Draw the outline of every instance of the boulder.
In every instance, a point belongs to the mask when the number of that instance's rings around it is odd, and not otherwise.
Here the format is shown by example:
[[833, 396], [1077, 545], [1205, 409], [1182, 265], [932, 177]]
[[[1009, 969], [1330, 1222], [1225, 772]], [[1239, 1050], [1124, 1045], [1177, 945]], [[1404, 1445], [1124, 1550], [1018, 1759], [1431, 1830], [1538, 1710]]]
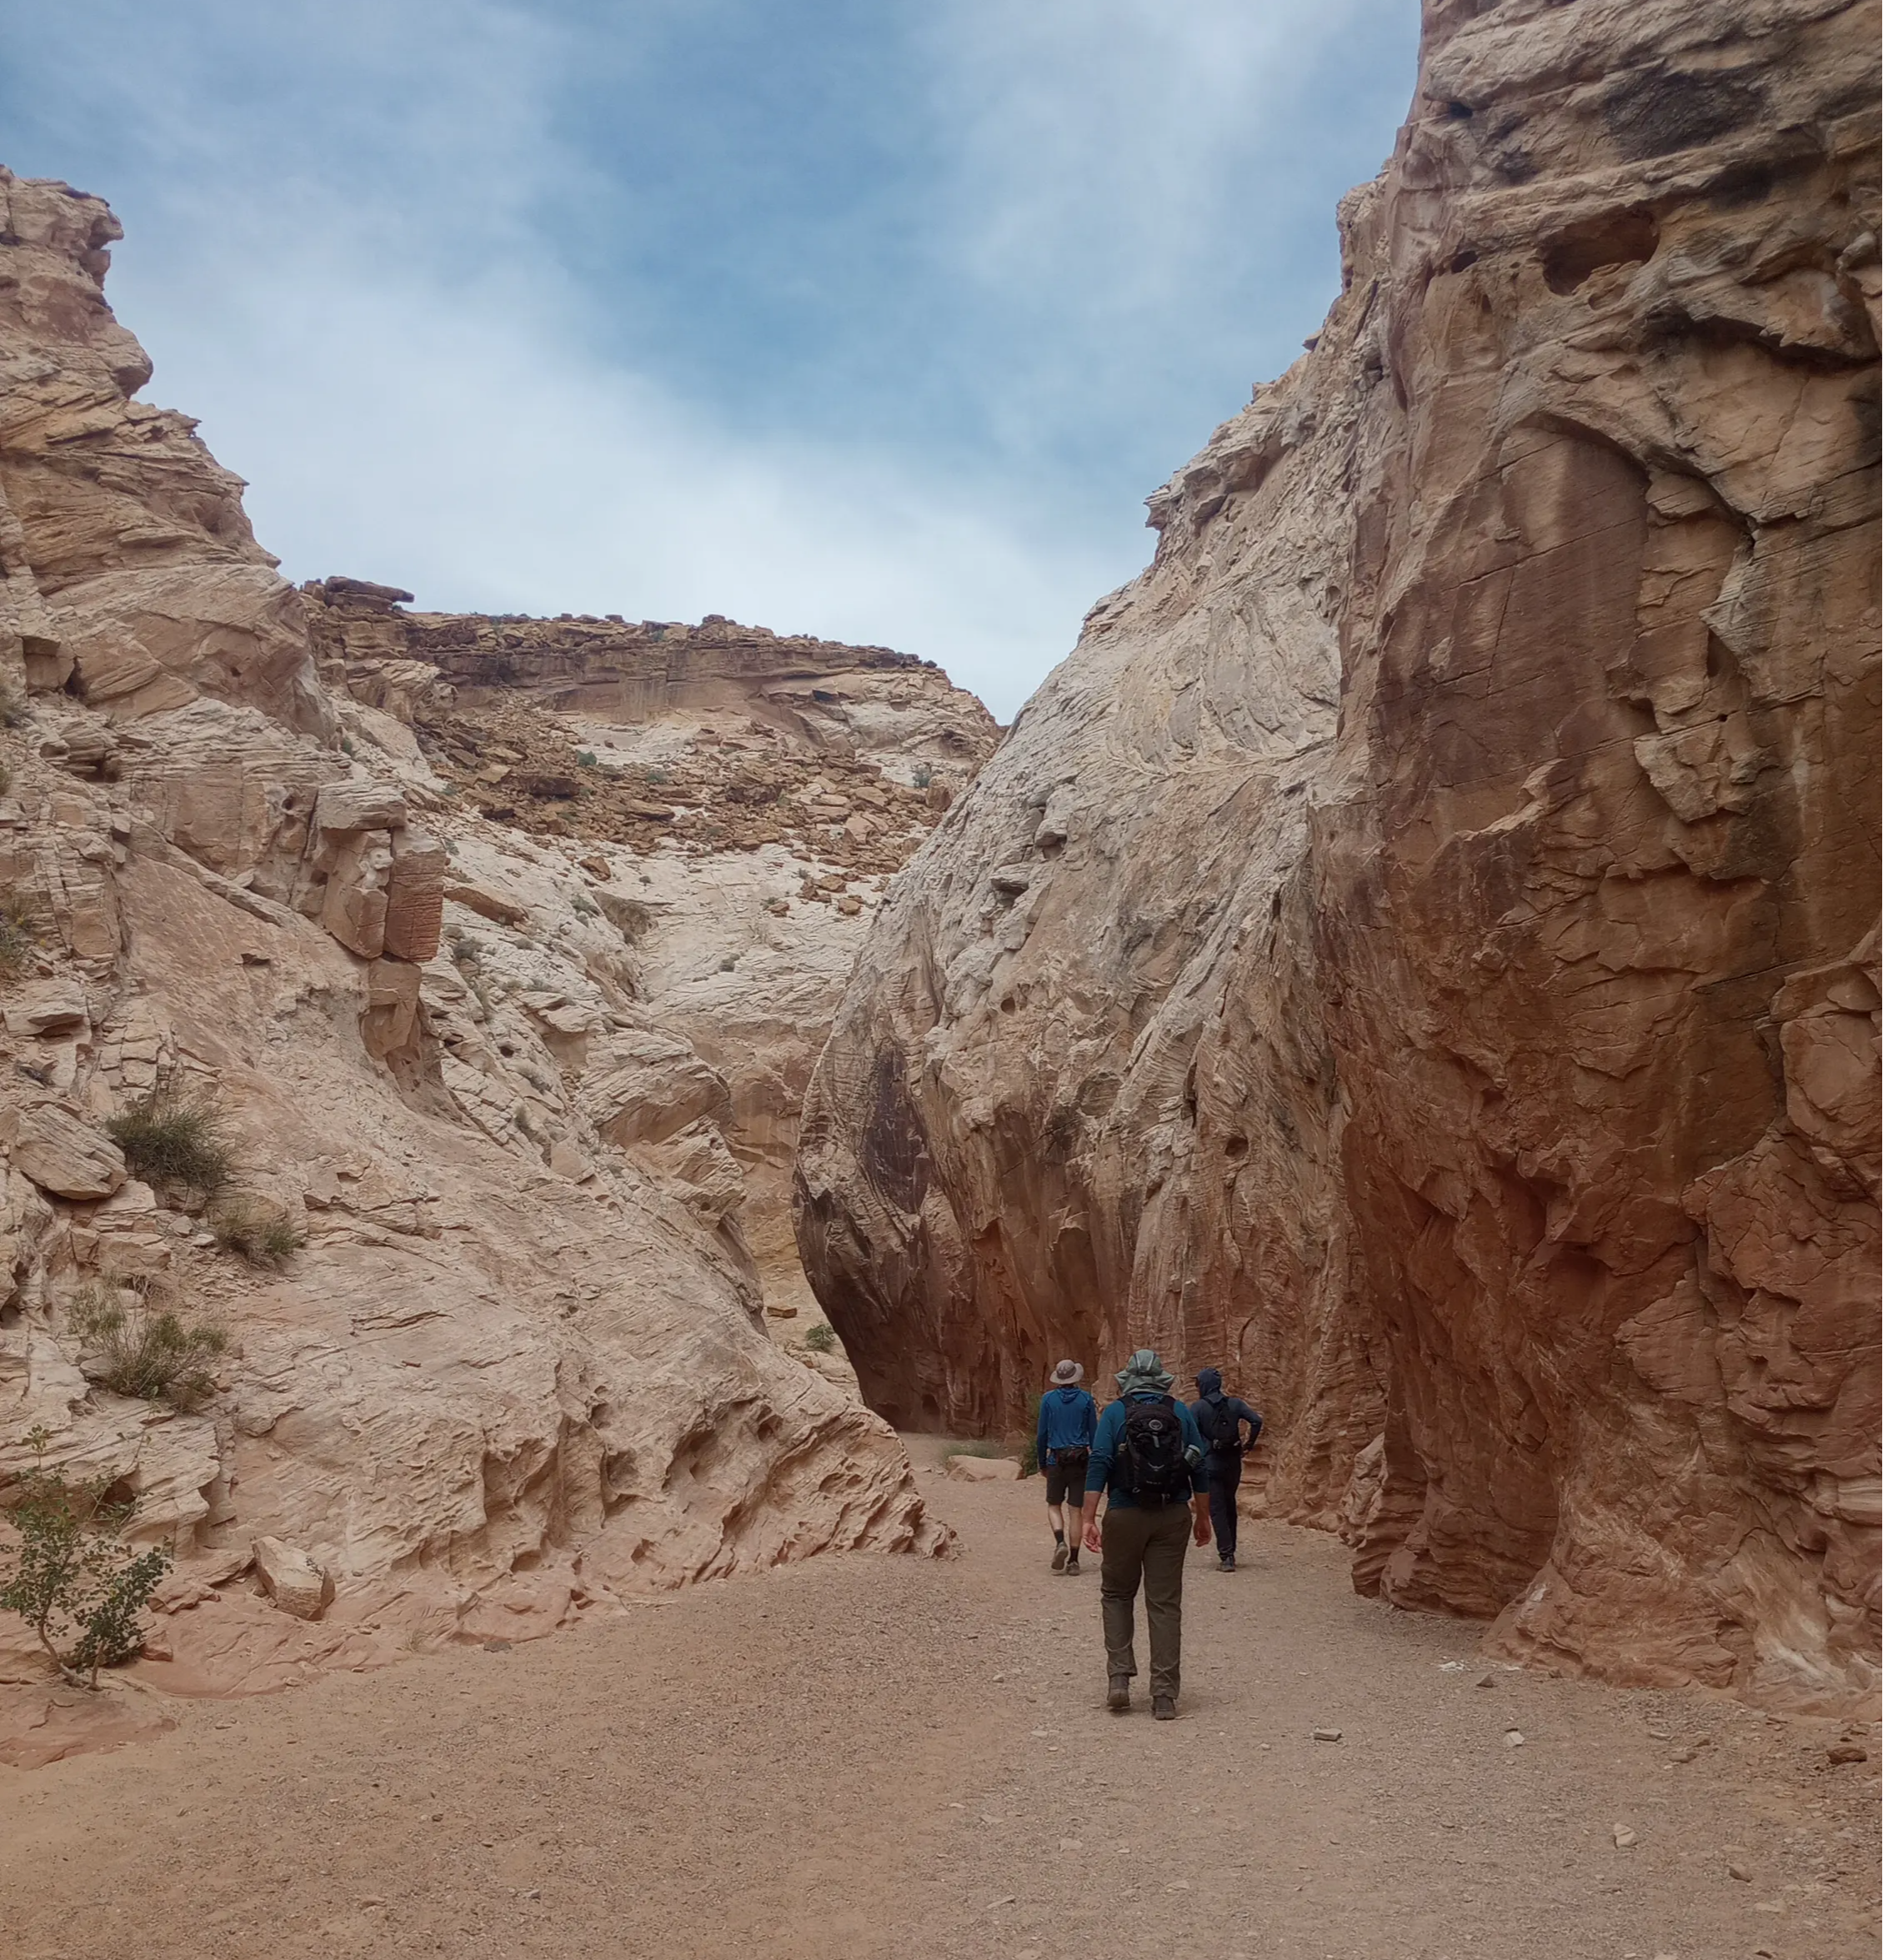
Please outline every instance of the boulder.
[[68, 1031], [88, 1025], [88, 1011], [84, 990], [74, 979], [58, 979], [27, 987], [8, 999], [4, 1010], [4, 1023], [8, 1033], [18, 1035], [39, 1036]]
[[408, 821], [404, 797], [393, 786], [373, 781], [353, 779], [323, 785], [314, 808], [314, 827], [322, 833], [398, 830]]
[[37, 1186], [53, 1196], [76, 1201], [104, 1199], [126, 1181], [126, 1162], [118, 1145], [88, 1123], [55, 1103], [41, 1103], [21, 1112], [13, 1151], [13, 1164]]
[[1004, 1457], [988, 1457], [958, 1453], [948, 1456], [945, 1461], [945, 1473], [952, 1480], [971, 1482], [1018, 1481], [1022, 1471], [1019, 1459]]
[[283, 1612], [300, 1620], [318, 1620], [335, 1592], [333, 1580], [304, 1549], [274, 1536], [264, 1535], [253, 1541], [255, 1571], [268, 1596]]

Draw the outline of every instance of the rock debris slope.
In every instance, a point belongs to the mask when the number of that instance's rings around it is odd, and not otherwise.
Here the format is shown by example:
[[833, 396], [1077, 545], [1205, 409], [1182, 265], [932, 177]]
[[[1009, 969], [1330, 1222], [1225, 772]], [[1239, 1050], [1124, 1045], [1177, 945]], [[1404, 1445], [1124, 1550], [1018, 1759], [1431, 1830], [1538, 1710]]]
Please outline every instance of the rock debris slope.
[[[18, 1472], [39, 1428], [51, 1464], [112, 1483], [179, 1556], [142, 1670], [152, 1684], [194, 1694], [280, 1686], [318, 1665], [369, 1665], [439, 1637], [527, 1637], [618, 1597], [842, 1546], [933, 1550], [939, 1541], [889, 1428], [765, 1338], [727, 1080], [643, 995], [634, 935], [644, 900], [608, 855], [463, 807], [399, 714], [352, 691], [248, 527], [238, 491], [178, 415], [133, 400], [150, 367], [101, 293], [116, 221], [96, 198], [0, 172], [0, 1474]], [[156, 1090], [222, 1110], [241, 1189], [222, 1209], [138, 1177], [105, 1127]], [[210, 1393], [186, 1409], [111, 1391], [109, 1358], [85, 1324], [102, 1301], [140, 1321], [168, 1308], [228, 1336]], [[33, 1762], [149, 1721], [153, 1698], [49, 1694], [29, 1642], [0, 1641], [0, 1757]], [[217, 1243], [233, 1201], [308, 1238], [281, 1270], [250, 1266]]]
[[1415, 105], [1384, 174], [1343, 203], [1344, 291], [1307, 353], [1150, 501], [1156, 562], [1106, 602], [877, 920], [805, 1111], [798, 1226], [807, 1265], [874, 1403], [899, 1419], [1010, 1422], [1058, 1351], [1100, 1361], [1148, 1340], [1188, 1365], [1224, 1361], [1275, 1419], [1263, 1495], [1280, 1513], [1341, 1526], [1363, 1589], [1490, 1620], [1502, 1649], [1623, 1680], [1710, 1682], [1770, 1700], [1835, 1704], [1873, 1682], [1878, 1628], [1875, 8], [1835, 0], [1429, 3]]

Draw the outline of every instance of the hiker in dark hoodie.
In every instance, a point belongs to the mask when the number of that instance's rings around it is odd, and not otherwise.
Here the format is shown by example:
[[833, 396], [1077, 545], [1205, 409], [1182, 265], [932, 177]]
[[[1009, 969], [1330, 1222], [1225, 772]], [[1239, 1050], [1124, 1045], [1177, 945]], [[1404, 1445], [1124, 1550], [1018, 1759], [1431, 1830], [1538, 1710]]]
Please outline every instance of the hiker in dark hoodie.
[[1237, 1498], [1244, 1451], [1253, 1446], [1262, 1430], [1262, 1418], [1245, 1401], [1223, 1393], [1221, 1373], [1214, 1368], [1205, 1368], [1195, 1378], [1199, 1397], [1191, 1407], [1207, 1449], [1205, 1467], [1208, 1478], [1209, 1510], [1219, 1553], [1219, 1569], [1224, 1572], [1234, 1572], [1238, 1522]]
[[[1079, 1385], [1084, 1372], [1081, 1365], [1069, 1358], [1059, 1362], [1052, 1372], [1049, 1386], [1040, 1400], [1036, 1434], [1036, 1460], [1046, 1479], [1046, 1501], [1054, 1541], [1052, 1570], [1076, 1577], [1079, 1572], [1079, 1521], [1090, 1449], [1095, 1436], [1098, 1417], [1094, 1397]], [[1066, 1509], [1071, 1509], [1069, 1543]]]

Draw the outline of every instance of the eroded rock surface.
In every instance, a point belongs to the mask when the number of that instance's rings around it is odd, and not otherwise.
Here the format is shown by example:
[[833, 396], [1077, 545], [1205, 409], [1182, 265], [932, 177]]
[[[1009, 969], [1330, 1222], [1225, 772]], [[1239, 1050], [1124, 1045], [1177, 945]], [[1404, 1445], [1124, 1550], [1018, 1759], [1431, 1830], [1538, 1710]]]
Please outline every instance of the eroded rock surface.
[[1184, 1367], [1218, 1362], [1272, 1418], [1258, 1490], [1282, 1513], [1343, 1527], [1365, 1588], [1489, 1620], [1505, 1650], [1625, 1680], [1706, 1682], [1779, 1701], [1838, 1703], [1874, 1682], [1877, 1621], [1875, 203], [1875, 8], [1830, 1], [1470, 8], [1430, 0], [1415, 109], [1383, 177], [1344, 203], [1345, 291], [1308, 353], [1151, 501], [1156, 563], [1106, 602], [878, 919], [806, 1109], [798, 1222], [807, 1266], [875, 1405], [902, 1418], [1004, 1426], [1062, 1351], [1101, 1366], [1146, 1341]]
[[[634, 941], [639, 896], [606, 910], [613, 867], [460, 810], [397, 714], [323, 684], [303, 600], [253, 540], [238, 492], [180, 417], [133, 401], [149, 365], [101, 296], [114, 219], [95, 198], [0, 172], [0, 1478], [18, 1473], [43, 1431], [47, 1462], [136, 1501], [136, 1532], [170, 1540], [179, 1556], [143, 1668], [153, 1683], [198, 1694], [281, 1687], [319, 1666], [373, 1666], [433, 1639], [533, 1637], [624, 1596], [844, 1546], [931, 1551], [939, 1544], [890, 1430], [764, 1336], [724, 1078], [642, 997]], [[199, 1198], [133, 1175], [105, 1125], [160, 1085], [223, 1110], [243, 1200], [307, 1236], [278, 1272], [219, 1250]], [[229, 1335], [208, 1393], [187, 1411], [113, 1392], [80, 1306], [113, 1298], [132, 1317], [168, 1307]], [[12, 1632], [0, 1642], [0, 1757], [36, 1762], [126, 1726], [48, 1712], [43, 1661]]]

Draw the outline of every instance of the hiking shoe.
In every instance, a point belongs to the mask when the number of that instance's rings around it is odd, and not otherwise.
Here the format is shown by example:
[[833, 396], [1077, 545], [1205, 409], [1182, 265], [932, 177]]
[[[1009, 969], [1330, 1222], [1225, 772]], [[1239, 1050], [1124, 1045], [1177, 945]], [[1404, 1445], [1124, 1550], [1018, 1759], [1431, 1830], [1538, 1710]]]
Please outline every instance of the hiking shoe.
[[1067, 1576], [1079, 1576], [1081, 1569], [1078, 1556], [1075, 1552], [1067, 1559], [1064, 1569]]
[[1114, 1676], [1110, 1677], [1107, 1702], [1108, 1709], [1114, 1713], [1129, 1712], [1130, 1706], [1130, 1676]]
[[1234, 1572], [1236, 1569], [1235, 1559], [1233, 1553], [1223, 1555], [1219, 1560], [1219, 1570], [1224, 1572]]
[[1177, 1714], [1176, 1702], [1174, 1697], [1166, 1695], [1155, 1695], [1153, 1698], [1152, 1712], [1154, 1719], [1159, 1721], [1174, 1721]]
[[1052, 1558], [1052, 1568], [1055, 1572], [1063, 1571], [1068, 1564], [1069, 1554], [1068, 1547], [1063, 1541], [1056, 1545]]

